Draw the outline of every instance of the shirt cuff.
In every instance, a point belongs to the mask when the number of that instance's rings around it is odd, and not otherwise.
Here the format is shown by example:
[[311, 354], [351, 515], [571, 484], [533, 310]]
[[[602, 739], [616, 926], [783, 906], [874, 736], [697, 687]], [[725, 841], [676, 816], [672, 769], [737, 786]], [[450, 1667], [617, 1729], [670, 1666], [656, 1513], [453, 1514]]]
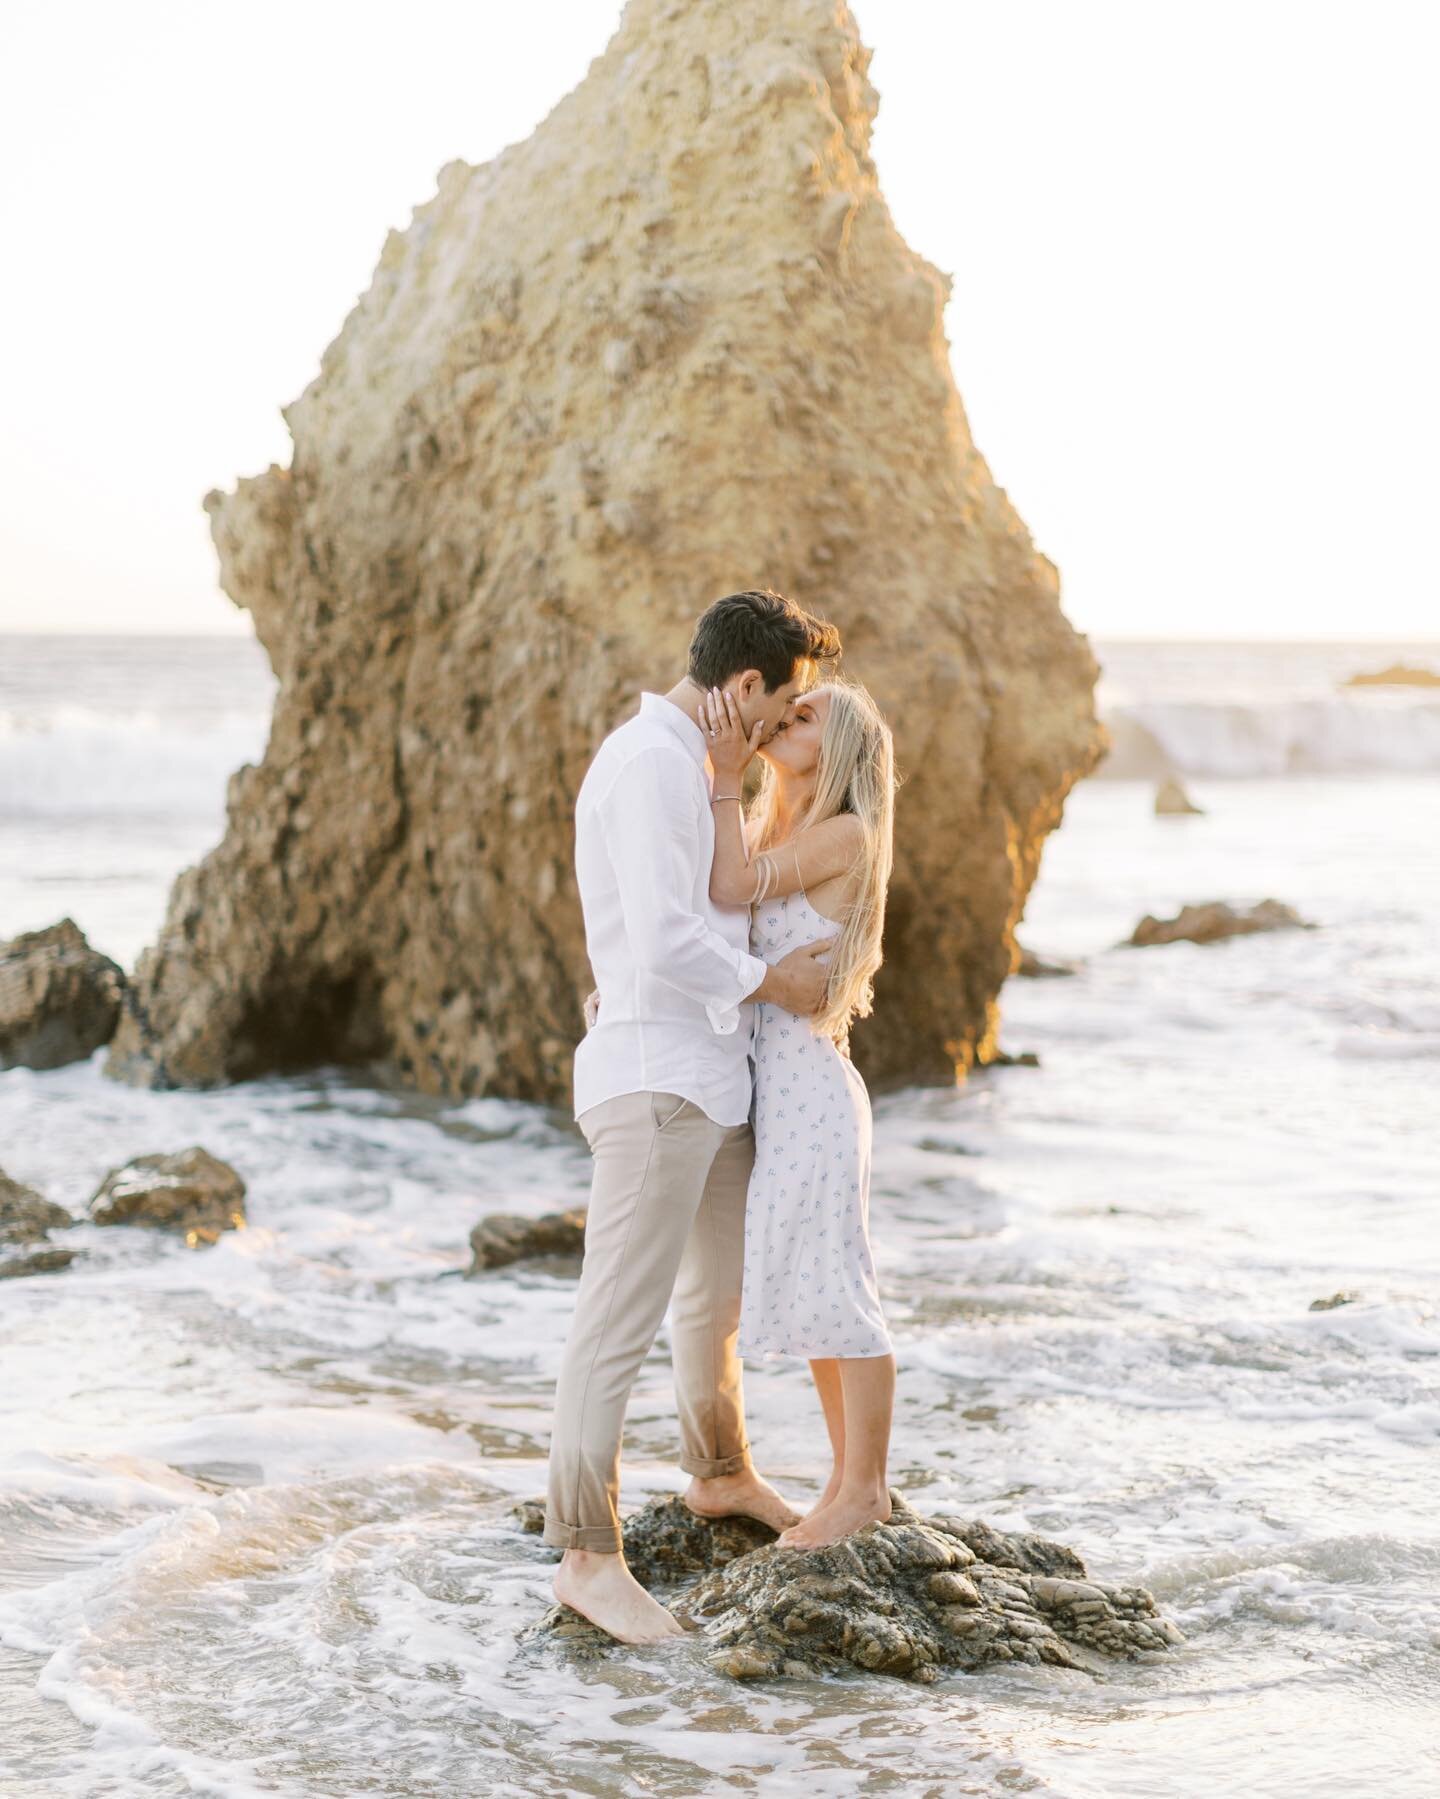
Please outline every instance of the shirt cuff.
[[738, 1029], [740, 1006], [768, 975], [770, 964], [752, 955], [742, 953], [737, 968], [738, 996], [730, 1001], [705, 1002], [705, 1009], [713, 1030], [718, 1034], [731, 1034]]

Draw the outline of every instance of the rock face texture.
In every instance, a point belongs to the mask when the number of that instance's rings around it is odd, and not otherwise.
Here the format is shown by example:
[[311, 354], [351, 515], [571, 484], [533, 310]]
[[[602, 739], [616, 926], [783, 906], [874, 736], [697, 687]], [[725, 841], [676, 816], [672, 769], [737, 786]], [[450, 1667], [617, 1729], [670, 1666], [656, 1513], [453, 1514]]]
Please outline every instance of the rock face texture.
[[126, 977], [117, 963], [90, 947], [81, 929], [67, 916], [51, 926], [0, 943], [0, 1070], [17, 1065], [46, 1070], [86, 1057], [111, 1038], [116, 1026]]
[[191, 1247], [215, 1243], [223, 1230], [244, 1229], [247, 1222], [244, 1204], [245, 1184], [234, 1168], [197, 1145], [179, 1152], [145, 1154], [107, 1173], [89, 1205], [89, 1216], [96, 1225], [131, 1224], [180, 1232]]
[[[642, 1584], [654, 1588], [689, 1582], [669, 1603], [677, 1616], [702, 1633], [711, 1666], [738, 1679], [814, 1675], [850, 1667], [929, 1683], [949, 1669], [976, 1669], [995, 1662], [1047, 1663], [1099, 1674], [1109, 1659], [1168, 1649], [1184, 1641], [1178, 1628], [1159, 1614], [1148, 1590], [1093, 1583], [1074, 1551], [1034, 1535], [1000, 1533], [981, 1521], [915, 1514], [892, 1488], [892, 1517], [820, 1551], [800, 1552], [775, 1546], [773, 1531], [747, 1519], [701, 1522], [678, 1500], [650, 1503], [623, 1524], [626, 1560]], [[534, 1639], [558, 1636], [583, 1653], [601, 1653], [611, 1640], [566, 1607], [556, 1606], [535, 1626]], [[519, 1508], [522, 1526], [536, 1529], [540, 1506]]]
[[176, 883], [160, 938], [141, 956], [106, 1072], [143, 1084], [206, 1084], [322, 1060], [372, 1060], [432, 1093], [566, 1100], [589, 973], [573, 876], [573, 796], [596, 744], [651, 689], [678, 679], [694, 618], [711, 600], [742, 587], [775, 587], [840, 625], [848, 672], [866, 681], [893, 722], [902, 774], [895, 878], [875, 1014], [855, 1029], [855, 1061], [870, 1082], [954, 1081], [992, 1039], [1016, 921], [1067, 792], [1104, 751], [1092, 706], [1095, 659], [1061, 614], [1056, 576], [975, 448], [951, 373], [941, 313], [951, 280], [904, 244], [882, 196], [868, 145], [878, 101], [853, 17], [837, 0], [631, 0], [609, 45], [531, 136], [480, 167], [452, 161], [406, 228], [389, 233], [374, 277], [287, 417], [293, 460], [205, 498], [226, 593], [250, 614], [281, 684], [264, 761], [232, 776], [224, 841]]

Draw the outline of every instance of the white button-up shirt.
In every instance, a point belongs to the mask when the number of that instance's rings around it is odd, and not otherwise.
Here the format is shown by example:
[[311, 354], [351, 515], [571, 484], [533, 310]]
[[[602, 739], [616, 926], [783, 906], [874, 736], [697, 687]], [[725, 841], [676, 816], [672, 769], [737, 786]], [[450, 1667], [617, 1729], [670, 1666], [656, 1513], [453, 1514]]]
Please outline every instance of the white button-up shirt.
[[749, 951], [750, 908], [718, 905], [708, 895], [715, 831], [705, 734], [683, 710], [660, 694], [641, 694], [640, 710], [603, 740], [580, 786], [575, 809], [575, 861], [589, 957], [599, 995], [597, 1022], [578, 1044], [574, 1059], [574, 1116], [624, 1092], [669, 1091], [692, 1100], [720, 1125], [741, 1124], [750, 1116], [755, 1005], [746, 998], [763, 982], [769, 964]]

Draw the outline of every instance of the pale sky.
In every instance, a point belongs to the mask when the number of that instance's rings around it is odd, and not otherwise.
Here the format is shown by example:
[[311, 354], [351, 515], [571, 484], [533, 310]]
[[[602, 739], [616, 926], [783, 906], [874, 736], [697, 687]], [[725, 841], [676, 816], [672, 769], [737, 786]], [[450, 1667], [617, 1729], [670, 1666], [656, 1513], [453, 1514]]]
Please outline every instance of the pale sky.
[[[1093, 635], [1440, 637], [1432, 525], [1440, 477], [1440, 287], [1433, 221], [1440, 132], [1434, 89], [1440, 8], [1395, 0], [1170, 0], [855, 0], [881, 101], [874, 146], [884, 192], [908, 242], [955, 278], [947, 319], [953, 366], [979, 448], [1061, 576], [1066, 614]], [[0, 295], [0, 630], [250, 631], [219, 588], [201, 496], [291, 454], [279, 407], [299, 395], [371, 274], [388, 228], [405, 226], [447, 160], [483, 161], [527, 134], [602, 49], [620, 14], [615, 0], [409, 0], [405, 6], [336, 0], [6, 0], [0, 19], [0, 179], [8, 270]]]

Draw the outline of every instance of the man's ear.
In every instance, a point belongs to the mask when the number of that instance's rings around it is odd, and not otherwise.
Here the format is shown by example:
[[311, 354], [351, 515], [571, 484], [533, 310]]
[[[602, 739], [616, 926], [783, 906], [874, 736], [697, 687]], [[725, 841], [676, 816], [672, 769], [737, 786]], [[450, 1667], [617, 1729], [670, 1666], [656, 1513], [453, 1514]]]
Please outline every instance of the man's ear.
[[747, 703], [756, 698], [763, 690], [764, 677], [761, 671], [753, 669], [744, 670], [737, 682], [737, 697], [743, 702]]

